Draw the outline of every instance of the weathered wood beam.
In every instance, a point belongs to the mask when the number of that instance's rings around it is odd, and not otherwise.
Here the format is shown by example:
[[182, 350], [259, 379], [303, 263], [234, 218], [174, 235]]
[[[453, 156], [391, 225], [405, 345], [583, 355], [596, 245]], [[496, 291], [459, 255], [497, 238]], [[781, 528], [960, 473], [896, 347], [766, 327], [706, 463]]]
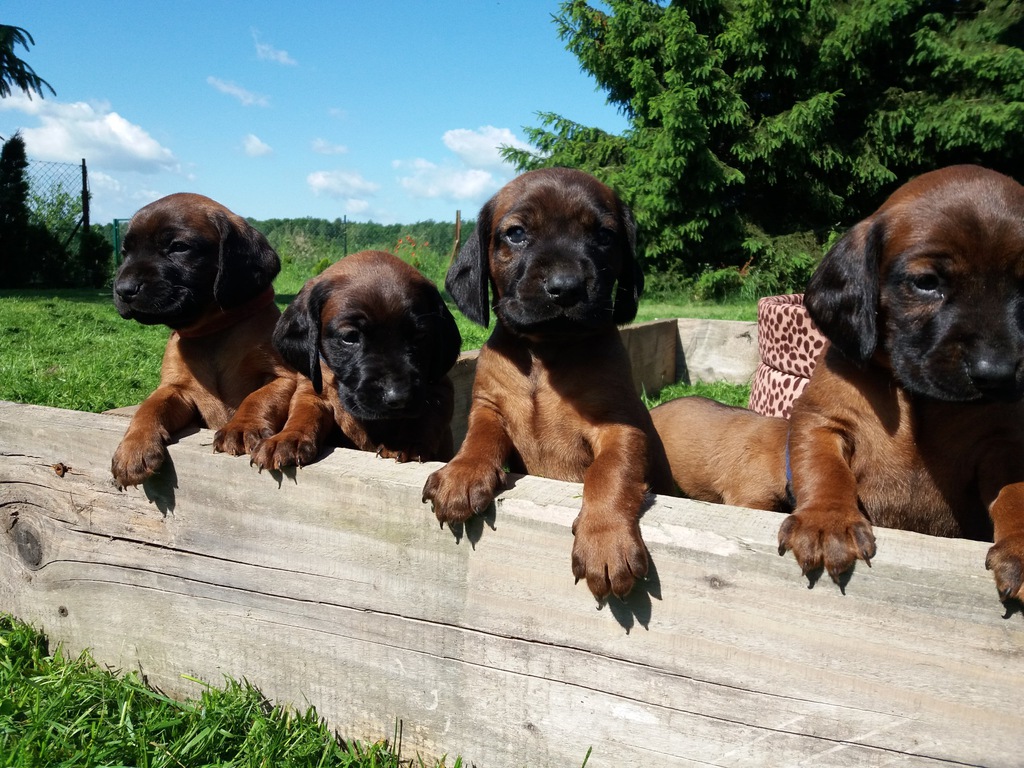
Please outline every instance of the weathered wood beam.
[[370, 740], [390, 736], [400, 719], [406, 756], [462, 755], [467, 764], [498, 766], [580, 765], [591, 747], [589, 766], [658, 765], [1019, 765], [1024, 745], [1024, 618], [1003, 609], [983, 563], [986, 544], [878, 530], [879, 553], [871, 569], [859, 567], [843, 593], [826, 578], [809, 590], [793, 559], [776, 554], [777, 515], [659, 496], [641, 523], [655, 569], [644, 590], [598, 609], [584, 584], [574, 585], [569, 566], [572, 521], [580, 506], [580, 485], [519, 476], [491, 513], [456, 536], [439, 526], [419, 493], [432, 465], [403, 465], [342, 449], [295, 473], [257, 473], [245, 459], [212, 454], [212, 432], [196, 431], [171, 446], [171, 464], [145, 487], [118, 492], [109, 478], [109, 459], [127, 423], [121, 418], [0, 402], [0, 608], [36, 625], [71, 654], [88, 647], [99, 662], [121, 670], [140, 669], [152, 685], [178, 696], [196, 694], [192, 676], [219, 685], [224, 675], [248, 679], [273, 700], [303, 708], [311, 704], [344, 736]]

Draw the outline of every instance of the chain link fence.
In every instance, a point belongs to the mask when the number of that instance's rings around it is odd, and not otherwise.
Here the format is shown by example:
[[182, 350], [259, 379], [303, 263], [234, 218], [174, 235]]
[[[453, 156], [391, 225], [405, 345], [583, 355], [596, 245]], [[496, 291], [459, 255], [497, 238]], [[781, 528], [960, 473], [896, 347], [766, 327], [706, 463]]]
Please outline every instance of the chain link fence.
[[[111, 279], [113, 261], [110, 243], [102, 229], [90, 227], [88, 173], [85, 159], [80, 163], [54, 162], [25, 158], [28, 164], [18, 168], [22, 175], [17, 185], [22, 224], [4, 229], [4, 235], [9, 241], [0, 252], [0, 285], [7, 287], [101, 287]], [[27, 208], [27, 222], [23, 221]]]
[[66, 250], [76, 253], [79, 249], [81, 233], [89, 228], [88, 179], [85, 159], [80, 164], [34, 160], [30, 159], [26, 173], [29, 184], [29, 206], [32, 216], [58, 239]]

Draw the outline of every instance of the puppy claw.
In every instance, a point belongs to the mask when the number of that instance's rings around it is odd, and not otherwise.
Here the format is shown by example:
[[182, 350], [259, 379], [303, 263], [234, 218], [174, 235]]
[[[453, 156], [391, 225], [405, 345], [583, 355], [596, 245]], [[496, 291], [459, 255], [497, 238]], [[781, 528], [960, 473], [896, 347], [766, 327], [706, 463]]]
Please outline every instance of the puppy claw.
[[789, 515], [780, 526], [778, 551], [782, 556], [788, 551], [792, 551], [804, 577], [809, 577], [813, 572], [823, 568], [835, 583], [843, 585], [845, 575], [851, 570], [858, 559], [863, 560], [869, 567], [876, 552], [875, 538], [869, 521], [857, 510], [843, 511], [828, 509], [824, 510], [805, 510]]
[[1003, 538], [989, 549], [985, 561], [986, 569], [992, 571], [1000, 600], [1005, 602], [1016, 597], [1019, 598], [1024, 590], [1024, 533]]

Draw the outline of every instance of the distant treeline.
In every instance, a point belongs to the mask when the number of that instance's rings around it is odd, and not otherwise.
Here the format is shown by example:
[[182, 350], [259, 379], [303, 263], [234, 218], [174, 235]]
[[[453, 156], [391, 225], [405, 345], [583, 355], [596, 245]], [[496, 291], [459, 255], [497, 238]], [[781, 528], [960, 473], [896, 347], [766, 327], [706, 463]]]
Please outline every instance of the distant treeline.
[[[252, 225], [266, 236], [271, 244], [285, 260], [336, 260], [347, 254], [366, 249], [377, 249], [410, 254], [414, 251], [429, 252], [445, 256], [451, 253], [456, 238], [456, 227], [454, 222], [423, 221], [412, 224], [382, 224], [374, 222], [359, 222], [313, 218], [293, 218], [287, 219], [249, 220]], [[472, 231], [474, 221], [462, 222], [462, 243]]]

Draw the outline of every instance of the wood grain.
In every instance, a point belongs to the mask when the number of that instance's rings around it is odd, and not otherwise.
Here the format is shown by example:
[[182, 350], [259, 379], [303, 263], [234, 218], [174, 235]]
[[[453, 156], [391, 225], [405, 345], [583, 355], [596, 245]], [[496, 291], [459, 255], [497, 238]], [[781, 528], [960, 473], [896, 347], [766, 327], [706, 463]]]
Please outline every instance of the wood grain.
[[872, 568], [858, 568], [843, 593], [826, 579], [810, 589], [792, 559], [776, 554], [777, 515], [657, 497], [641, 523], [655, 565], [651, 580], [628, 601], [597, 607], [584, 585], [573, 585], [569, 557], [581, 486], [519, 476], [487, 515], [456, 536], [438, 525], [419, 493], [434, 464], [405, 465], [342, 449], [293, 474], [257, 473], [245, 459], [212, 454], [212, 432], [196, 431], [173, 444], [168, 468], [142, 488], [116, 492], [109, 475], [109, 459], [126, 425], [123, 418], [0, 402], [0, 608], [36, 625], [72, 654], [88, 647], [101, 664], [141, 671], [152, 684], [179, 697], [198, 692], [186, 675], [220, 685], [224, 675], [248, 679], [275, 701], [316, 709], [345, 736], [368, 740], [391, 736], [400, 719], [406, 757], [449, 755], [479, 766], [579, 766], [591, 747], [589, 766], [922, 765], [1020, 766], [1024, 739], [1024, 618], [1003, 609], [983, 564], [986, 544], [878, 530], [879, 552]]
[[675, 379], [686, 383], [719, 381], [736, 384], [750, 384], [758, 363], [757, 326], [756, 322], [679, 318], [677, 334], [680, 341]]

